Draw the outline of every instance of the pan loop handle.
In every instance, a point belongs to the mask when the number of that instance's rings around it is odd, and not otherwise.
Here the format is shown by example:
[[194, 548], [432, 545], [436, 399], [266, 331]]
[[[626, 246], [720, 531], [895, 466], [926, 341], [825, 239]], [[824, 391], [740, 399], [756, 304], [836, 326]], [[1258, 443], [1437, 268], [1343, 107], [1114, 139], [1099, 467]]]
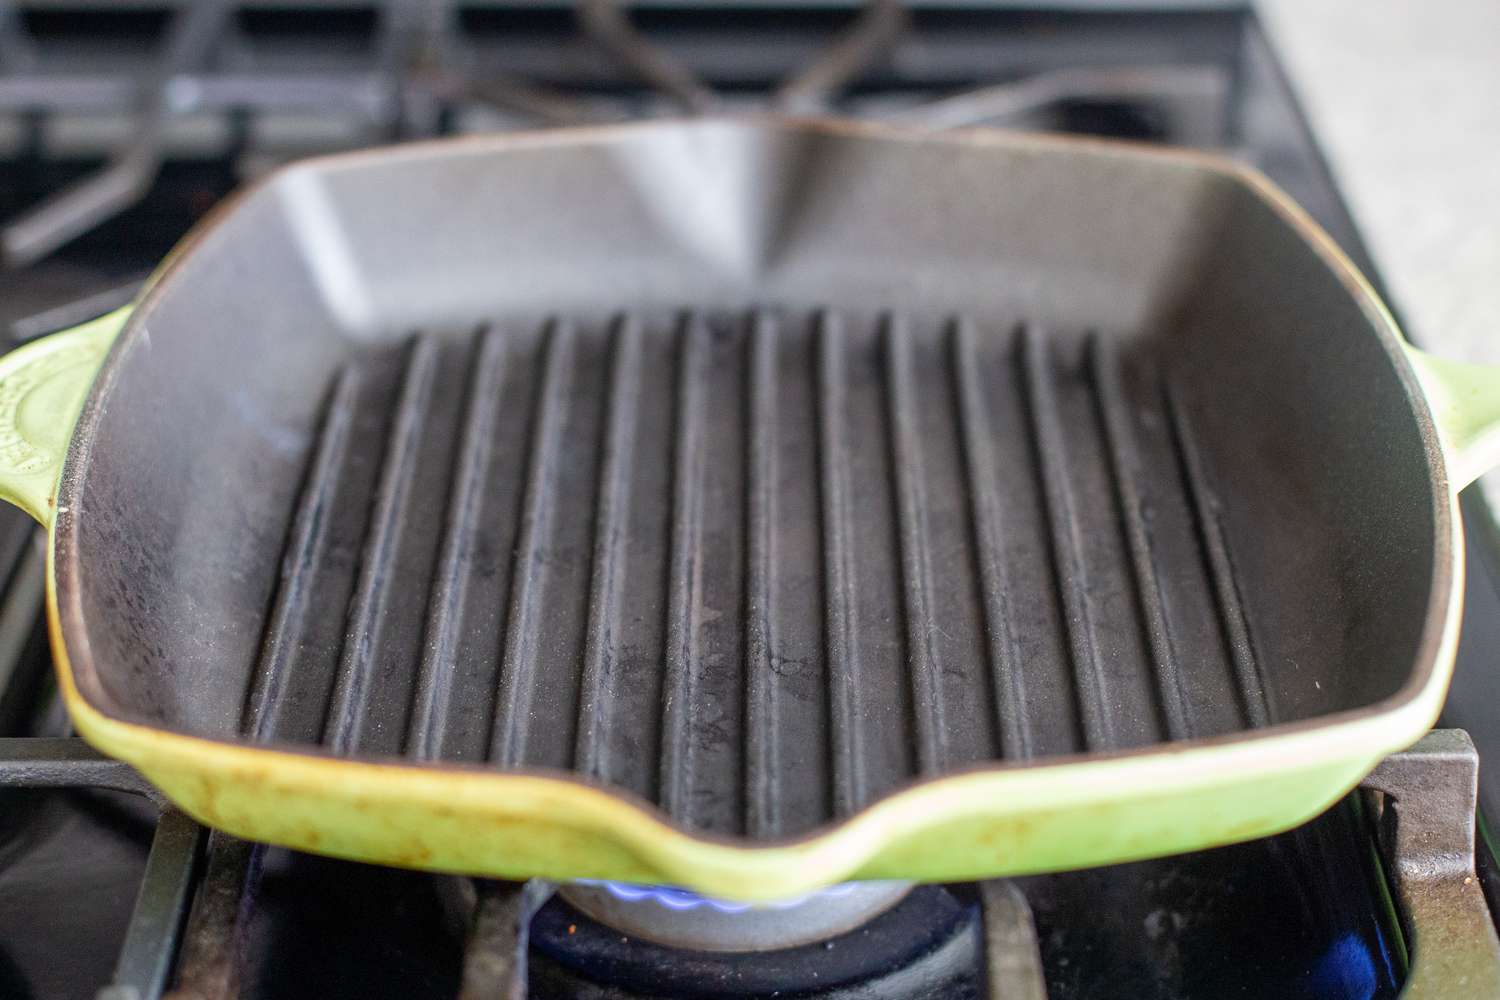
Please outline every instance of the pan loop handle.
[[1407, 356], [1418, 376], [1430, 405], [1443, 442], [1450, 482], [1456, 493], [1485, 473], [1500, 466], [1500, 366], [1463, 363], [1436, 357], [1406, 344]]
[[56, 488], [80, 408], [108, 350], [131, 311], [127, 306], [84, 324], [33, 341], [0, 358], [0, 498], [23, 509], [45, 527], [50, 527], [55, 513]]

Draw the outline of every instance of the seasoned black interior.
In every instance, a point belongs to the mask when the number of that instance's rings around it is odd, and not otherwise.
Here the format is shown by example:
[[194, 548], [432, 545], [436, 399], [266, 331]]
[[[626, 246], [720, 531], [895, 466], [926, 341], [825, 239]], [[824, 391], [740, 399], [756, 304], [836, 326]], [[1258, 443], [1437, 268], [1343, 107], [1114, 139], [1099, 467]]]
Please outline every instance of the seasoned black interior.
[[586, 140], [452, 144], [301, 167], [250, 196], [203, 238], [140, 308], [70, 462], [60, 540], [88, 647], [68, 641], [86, 695], [116, 714], [182, 731], [354, 755], [570, 769], [642, 795], [691, 827], [763, 837], [804, 832], [915, 779], [965, 767], [1213, 736], [1370, 705], [1393, 694], [1411, 674], [1433, 578], [1436, 512], [1420, 426], [1384, 344], [1350, 293], [1284, 221], [1238, 182], [1198, 167], [1070, 145], [877, 137], [802, 127], [711, 123], [592, 133]]

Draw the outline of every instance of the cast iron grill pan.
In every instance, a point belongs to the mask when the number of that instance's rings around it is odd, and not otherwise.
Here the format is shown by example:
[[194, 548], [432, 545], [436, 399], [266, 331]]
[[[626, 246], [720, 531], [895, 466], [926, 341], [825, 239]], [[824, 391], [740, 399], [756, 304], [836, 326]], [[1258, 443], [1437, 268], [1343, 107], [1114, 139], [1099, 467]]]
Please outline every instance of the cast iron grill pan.
[[337, 755], [560, 769], [631, 791], [691, 829], [764, 838], [804, 834], [914, 780], [968, 768], [1235, 733], [1273, 721], [1241, 590], [1189, 418], [1149, 341], [942, 315], [767, 308], [567, 315], [424, 333], [358, 353], [334, 378], [302, 485], [241, 726], [253, 743], [322, 747]]

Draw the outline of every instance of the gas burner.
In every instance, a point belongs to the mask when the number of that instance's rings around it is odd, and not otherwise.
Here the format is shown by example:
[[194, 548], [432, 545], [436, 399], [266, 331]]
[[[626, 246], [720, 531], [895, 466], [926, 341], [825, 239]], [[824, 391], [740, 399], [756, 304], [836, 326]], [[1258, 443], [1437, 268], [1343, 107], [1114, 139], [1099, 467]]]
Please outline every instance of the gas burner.
[[[719, 903], [692, 896], [690, 909], [672, 910], [655, 889], [650, 897], [627, 902], [602, 885], [564, 887], [531, 919], [532, 981], [539, 995], [580, 995], [582, 983], [606, 983], [632, 997], [764, 996], [778, 992], [842, 997], [841, 988], [857, 983], [861, 998], [982, 997], [981, 924], [1007, 922], [969, 890], [879, 882], [835, 888], [779, 910], [768, 908], [727, 912]], [[575, 901], [581, 887], [626, 907], [627, 918], [641, 928], [638, 936], [593, 919]], [[1023, 898], [1017, 892], [1001, 901], [1018, 902], [1026, 931], [1006, 950], [1006, 965], [1042, 971]], [[681, 931], [692, 917], [714, 922], [718, 931], [712, 952], [686, 943], [692, 931], [683, 931], [676, 947], [659, 944], [665, 925]], [[804, 943], [773, 943], [776, 938], [745, 936], [772, 933], [778, 914], [803, 932], [776, 936]], [[840, 933], [831, 932], [830, 912], [859, 924]], [[1018, 992], [997, 995], [1030, 999], [1044, 994]], [[675, 905], [687, 904], [686, 894], [671, 893]], [[741, 931], [736, 921], [747, 918], [755, 922]], [[817, 932], [809, 929], [808, 917], [815, 912]]]
[[586, 915], [623, 934], [678, 948], [715, 952], [750, 952], [782, 949], [822, 941], [844, 934], [890, 909], [911, 891], [909, 882], [871, 882], [843, 884], [781, 902], [756, 906], [711, 899], [678, 889], [591, 881], [572, 884], [559, 889], [558, 895]]

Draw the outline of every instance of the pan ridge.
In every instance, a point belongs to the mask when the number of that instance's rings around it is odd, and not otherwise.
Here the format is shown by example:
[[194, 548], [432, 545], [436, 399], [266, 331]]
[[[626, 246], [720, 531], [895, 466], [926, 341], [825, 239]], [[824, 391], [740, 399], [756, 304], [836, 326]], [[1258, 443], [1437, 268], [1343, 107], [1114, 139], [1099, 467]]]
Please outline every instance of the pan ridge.
[[[245, 741], [320, 746], [338, 755], [571, 771], [649, 800], [686, 828], [761, 839], [799, 835], [844, 817], [909, 782], [980, 766], [1221, 735], [1271, 723], [1229, 557], [1186, 408], [1174, 398], [1148, 344], [947, 315], [767, 307], [552, 316], [539, 323], [494, 320], [469, 333], [422, 332], [396, 348], [359, 353], [335, 376], [301, 490], [241, 728]], [[419, 525], [402, 512], [415, 505], [442, 512], [438, 525]], [[394, 567], [417, 567], [417, 584]]]

